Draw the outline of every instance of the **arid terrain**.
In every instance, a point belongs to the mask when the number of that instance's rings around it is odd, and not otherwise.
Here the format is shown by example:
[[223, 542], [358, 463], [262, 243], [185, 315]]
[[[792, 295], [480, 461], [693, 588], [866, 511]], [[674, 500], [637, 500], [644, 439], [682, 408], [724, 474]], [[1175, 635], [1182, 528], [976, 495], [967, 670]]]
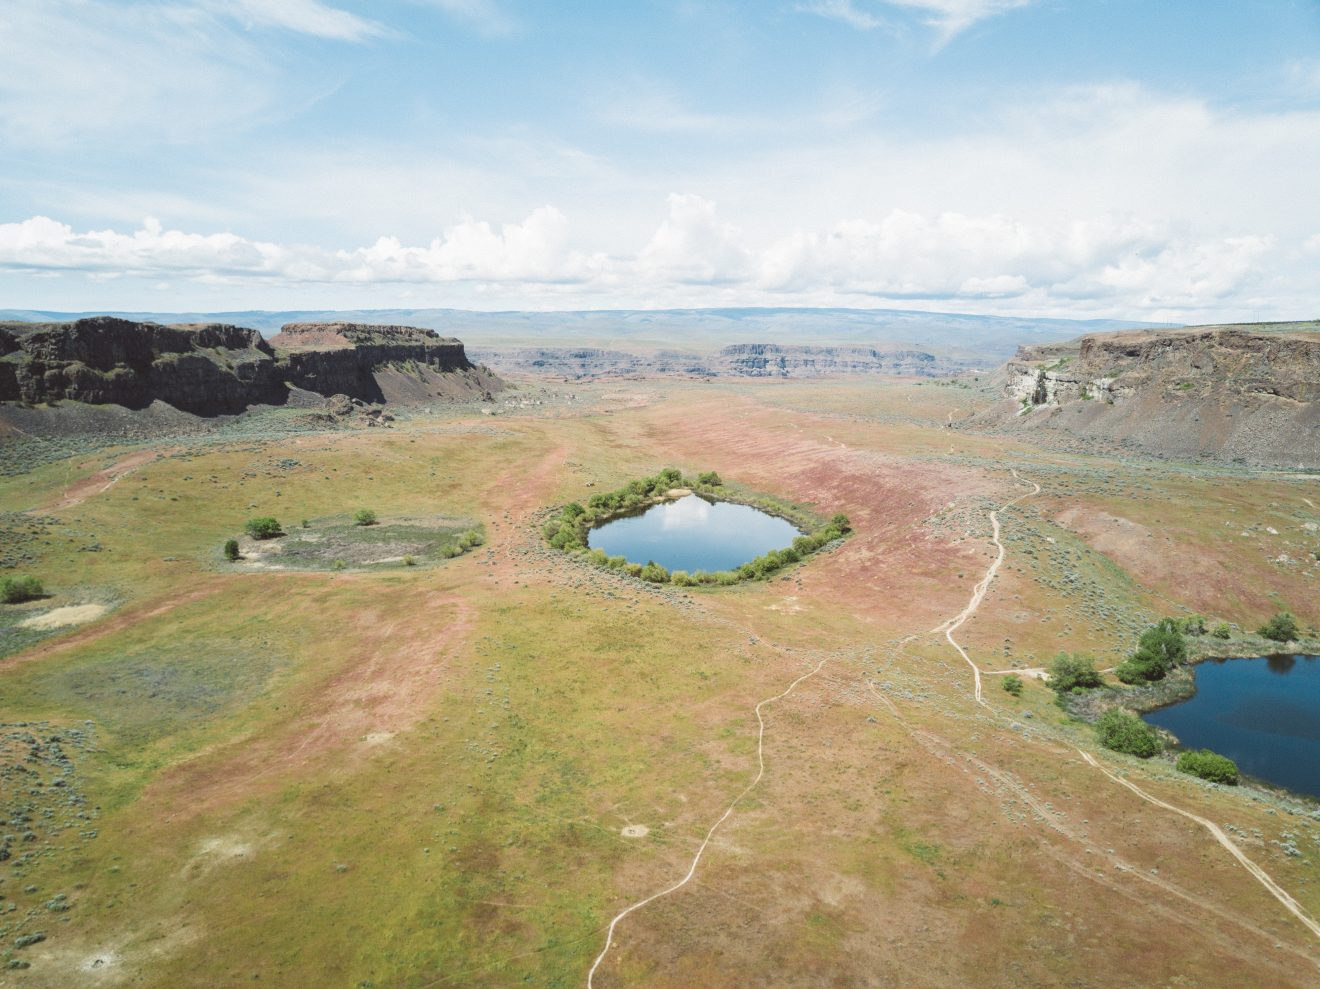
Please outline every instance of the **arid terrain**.
[[[1259, 654], [1254, 628], [1285, 608], [1313, 635], [1320, 618], [1320, 485], [1312, 472], [1061, 440], [1051, 431], [1000, 428], [981, 415], [1003, 399], [1003, 380], [867, 378], [547, 380], [514, 376], [493, 401], [399, 407], [386, 428], [367, 428], [362, 418], [262, 412], [209, 431], [163, 430], [157, 440], [86, 442], [30, 436], [36, 410], [16, 410], [1, 427], [4, 570], [40, 576], [48, 597], [0, 609], [0, 778], [8, 855], [0, 864], [0, 961], [0, 986], [426, 988], [446, 986], [1311, 987], [1320, 982], [1320, 803], [1255, 784], [1224, 788], [1109, 750], [1031, 674], [1019, 698], [1000, 688], [1005, 672], [1041, 670], [1058, 651], [1085, 652], [1111, 668], [1158, 617], [1196, 614], [1234, 626], [1229, 648]], [[667, 467], [720, 473], [726, 483], [851, 519], [851, 537], [769, 579], [728, 587], [654, 586], [547, 547], [540, 526], [554, 509]], [[273, 516], [305, 544], [348, 543], [352, 513], [366, 507], [416, 540], [406, 567], [387, 549], [335, 550], [302, 567], [226, 562], [221, 549], [253, 516]], [[448, 557], [433, 540], [479, 526], [483, 541]]]

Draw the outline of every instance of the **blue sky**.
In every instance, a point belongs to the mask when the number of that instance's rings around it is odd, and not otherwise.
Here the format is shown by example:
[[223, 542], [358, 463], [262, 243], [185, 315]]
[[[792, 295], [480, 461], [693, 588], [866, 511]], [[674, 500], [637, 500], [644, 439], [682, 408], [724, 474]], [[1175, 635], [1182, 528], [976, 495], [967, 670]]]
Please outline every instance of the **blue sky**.
[[1193, 321], [1316, 316], [1320, 286], [1320, 3], [1097, 0], [652, 0], [559, 4], [526, 0], [7, 0], [0, 24], [0, 308], [201, 309], [418, 306], [543, 309], [755, 305], [829, 305]]

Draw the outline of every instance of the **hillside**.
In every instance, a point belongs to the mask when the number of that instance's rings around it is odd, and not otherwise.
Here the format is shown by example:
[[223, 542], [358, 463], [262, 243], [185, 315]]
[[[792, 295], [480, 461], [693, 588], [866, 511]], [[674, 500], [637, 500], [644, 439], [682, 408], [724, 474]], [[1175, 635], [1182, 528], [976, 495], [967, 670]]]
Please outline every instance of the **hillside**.
[[1127, 444], [1160, 456], [1221, 458], [1250, 464], [1298, 468], [1320, 468], [1320, 323], [1204, 326], [1172, 331], [1136, 331], [1090, 335], [1066, 343], [1024, 348], [1004, 366], [1003, 399], [992, 411], [969, 420], [969, 424], [995, 424], [1011, 430], [1061, 431], [1081, 437]]
[[182, 411], [205, 417], [238, 413], [255, 405], [284, 405], [297, 389], [326, 397], [337, 395], [373, 402], [483, 397], [503, 387], [498, 378], [468, 361], [462, 343], [419, 328], [336, 323], [290, 325], [270, 343], [255, 329], [220, 323], [165, 325], [101, 316], [60, 323], [0, 323], [0, 401], [36, 404], [66, 401], [144, 409], [158, 401]]

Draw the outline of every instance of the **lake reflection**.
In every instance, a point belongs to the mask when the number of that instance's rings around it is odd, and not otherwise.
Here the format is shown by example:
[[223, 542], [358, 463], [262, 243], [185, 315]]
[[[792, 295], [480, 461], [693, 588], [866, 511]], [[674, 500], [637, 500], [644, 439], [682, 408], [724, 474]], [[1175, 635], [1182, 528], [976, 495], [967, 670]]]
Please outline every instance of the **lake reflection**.
[[612, 556], [623, 556], [631, 562], [642, 563], [653, 561], [672, 571], [677, 569], [689, 572], [731, 570], [771, 550], [787, 548], [801, 532], [789, 522], [751, 507], [727, 502], [711, 502], [694, 494], [653, 506], [641, 514], [619, 518], [590, 531], [587, 544]]
[[1232, 758], [1245, 773], [1293, 790], [1320, 797], [1320, 657], [1305, 655], [1275, 655], [1270, 657], [1210, 660], [1195, 666], [1197, 694], [1191, 699], [1144, 715], [1146, 720], [1174, 732], [1186, 748], [1207, 748]]

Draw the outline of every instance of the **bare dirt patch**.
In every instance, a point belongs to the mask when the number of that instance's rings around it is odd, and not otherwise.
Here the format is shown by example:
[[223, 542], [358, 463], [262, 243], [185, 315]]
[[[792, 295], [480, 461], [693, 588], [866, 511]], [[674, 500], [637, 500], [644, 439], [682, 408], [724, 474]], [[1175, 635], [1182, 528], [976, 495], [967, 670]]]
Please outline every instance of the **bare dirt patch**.
[[100, 604], [84, 604], [60, 607], [24, 620], [19, 623], [19, 627], [44, 631], [64, 627], [84, 624], [100, 617], [108, 611], [107, 606]]

